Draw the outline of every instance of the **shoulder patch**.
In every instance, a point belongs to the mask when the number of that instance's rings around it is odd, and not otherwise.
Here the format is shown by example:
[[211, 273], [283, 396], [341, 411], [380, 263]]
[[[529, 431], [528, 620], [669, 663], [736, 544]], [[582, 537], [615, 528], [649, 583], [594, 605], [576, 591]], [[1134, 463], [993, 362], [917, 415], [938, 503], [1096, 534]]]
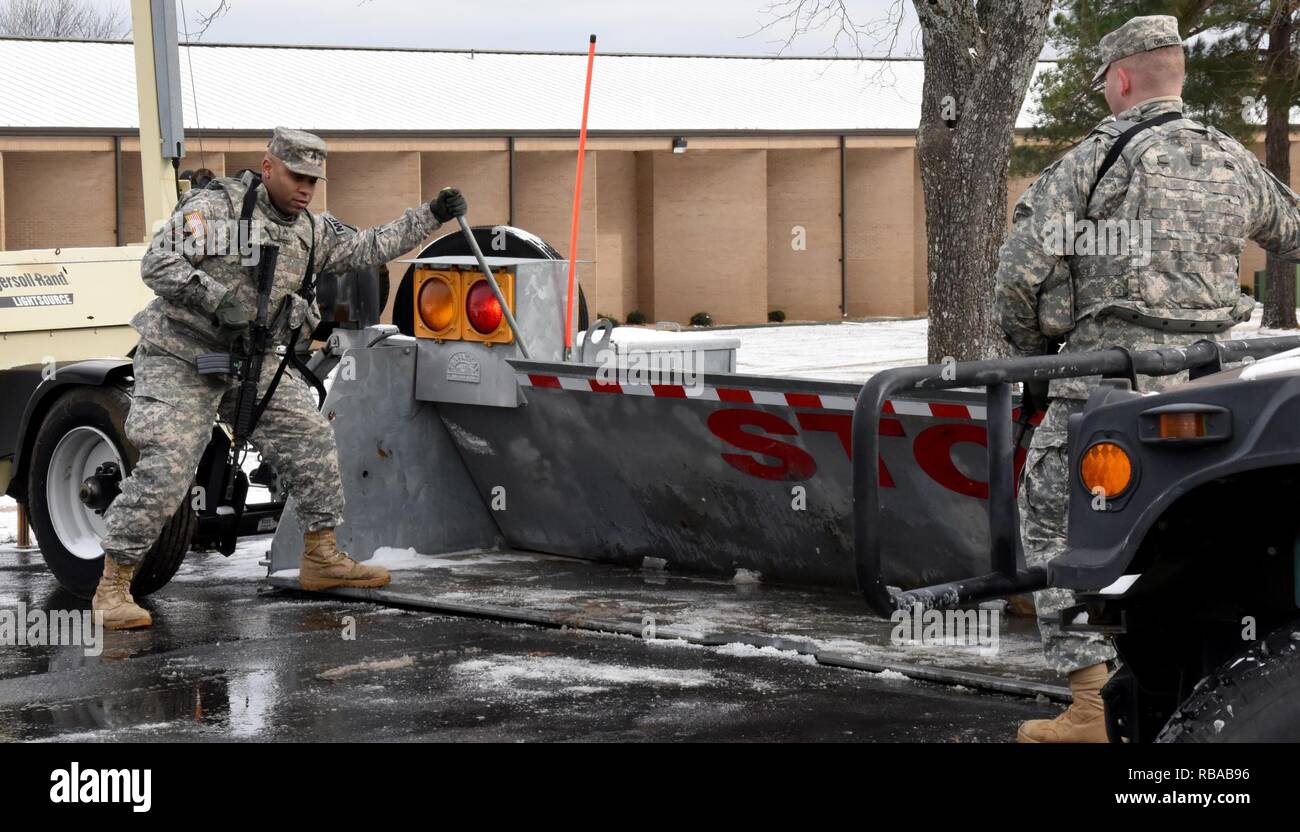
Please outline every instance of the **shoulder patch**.
[[341, 221], [330, 213], [325, 213], [321, 216], [334, 233], [340, 235], [357, 232], [357, 228]]
[[198, 211], [184, 213], [184, 230], [191, 236], [197, 238], [202, 238], [206, 232], [206, 225], [202, 213]]

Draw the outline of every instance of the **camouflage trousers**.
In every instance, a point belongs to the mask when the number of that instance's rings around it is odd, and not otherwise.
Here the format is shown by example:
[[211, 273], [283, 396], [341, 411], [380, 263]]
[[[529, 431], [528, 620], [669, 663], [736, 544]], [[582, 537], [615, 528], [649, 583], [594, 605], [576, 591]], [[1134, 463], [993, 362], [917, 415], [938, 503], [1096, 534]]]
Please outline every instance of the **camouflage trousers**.
[[[1082, 411], [1084, 401], [1076, 399], [1053, 399], [1043, 421], [1035, 431], [1025, 461], [1023, 482], [1018, 497], [1022, 541], [1026, 566], [1045, 566], [1052, 559], [1064, 553], [1066, 546], [1069, 470], [1067, 440], [1068, 416]], [[1106, 637], [1093, 633], [1064, 633], [1060, 628], [1058, 612], [1074, 604], [1074, 594], [1068, 589], [1050, 588], [1034, 594], [1038, 625], [1048, 666], [1065, 674], [1115, 658], [1115, 652]]]
[[[224, 376], [200, 375], [192, 364], [142, 341], [135, 356], [133, 401], [125, 425], [127, 437], [139, 451], [139, 459], [122, 484], [121, 493], [105, 513], [106, 534], [102, 548], [121, 564], [137, 565], [183, 500], [196, 498], [190, 490], [198, 463], [210, 438], [215, 414], [231, 419], [238, 391], [237, 382]], [[250, 441], [277, 472], [295, 499], [299, 521], [306, 531], [334, 527], [342, 523], [344, 504], [332, 426], [316, 408], [316, 394], [292, 368], [286, 370]], [[262, 396], [280, 362], [277, 356], [268, 356], [259, 387]], [[217, 495], [203, 495], [204, 499], [218, 499]]]

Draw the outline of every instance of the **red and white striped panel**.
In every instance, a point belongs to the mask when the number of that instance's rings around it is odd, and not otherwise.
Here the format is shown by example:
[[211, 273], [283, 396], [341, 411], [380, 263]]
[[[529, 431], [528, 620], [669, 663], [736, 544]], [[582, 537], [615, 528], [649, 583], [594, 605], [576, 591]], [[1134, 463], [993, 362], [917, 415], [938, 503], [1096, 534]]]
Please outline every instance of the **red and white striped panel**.
[[[794, 408], [851, 411], [855, 404], [855, 398], [844, 396], [713, 387], [688, 388], [681, 385], [653, 385], [605, 384], [595, 379], [545, 374], [517, 373], [519, 383], [524, 387], [613, 394], [714, 401], [727, 403], [782, 406]], [[933, 403], [905, 400], [886, 401], [884, 413], [888, 414], [948, 418], [975, 421], [986, 420], [986, 407], [951, 403]]]

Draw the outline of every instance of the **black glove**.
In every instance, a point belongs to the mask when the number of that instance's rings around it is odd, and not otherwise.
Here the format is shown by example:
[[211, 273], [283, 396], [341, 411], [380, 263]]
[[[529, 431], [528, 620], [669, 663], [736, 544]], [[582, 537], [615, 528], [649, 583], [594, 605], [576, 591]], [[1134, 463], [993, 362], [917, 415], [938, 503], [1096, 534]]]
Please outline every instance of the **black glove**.
[[430, 204], [430, 208], [435, 218], [441, 223], [446, 223], [457, 217], [463, 216], [467, 210], [467, 201], [457, 188], [443, 188]]
[[1021, 412], [1023, 420], [1028, 420], [1032, 415], [1045, 412], [1049, 402], [1049, 380], [1042, 379], [1023, 381], [1023, 389], [1021, 401]]
[[230, 290], [225, 294], [214, 312], [213, 319], [218, 326], [234, 334], [245, 334], [249, 329], [251, 321], [247, 312], [238, 301], [234, 290]]

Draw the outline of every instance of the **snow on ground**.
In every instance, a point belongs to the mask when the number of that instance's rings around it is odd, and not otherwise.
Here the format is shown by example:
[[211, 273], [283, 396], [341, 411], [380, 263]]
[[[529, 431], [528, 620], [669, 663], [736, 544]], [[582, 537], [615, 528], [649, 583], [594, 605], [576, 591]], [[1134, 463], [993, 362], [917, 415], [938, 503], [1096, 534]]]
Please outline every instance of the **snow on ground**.
[[887, 368], [925, 363], [928, 321], [922, 318], [880, 321], [745, 328], [725, 330], [723, 334], [739, 337], [741, 342], [737, 355], [737, 372], [742, 374], [771, 375], [850, 382], [861, 382], [874, 373]]
[[[453, 666], [453, 671], [480, 687], [497, 689], [521, 697], [552, 696], [562, 694], [590, 694], [630, 685], [647, 685], [680, 689], [699, 688], [718, 684], [720, 680], [712, 673], [700, 670], [684, 670], [602, 663], [554, 655], [499, 655], [465, 661]], [[558, 683], [565, 686], [560, 688], [550, 687]], [[529, 687], [530, 682], [539, 687]]]
[[[892, 367], [922, 365], [926, 361], [928, 320], [921, 318], [878, 321], [740, 328], [723, 330], [719, 333], [740, 338], [741, 344], [737, 354], [737, 372], [742, 374], [771, 375], [861, 383], [878, 371]], [[1261, 329], [1262, 307], [1257, 308], [1251, 320], [1232, 329], [1225, 337], [1235, 339], [1277, 335], [1296, 335], [1294, 331]]]
[[718, 647], [716, 652], [726, 655], [742, 657], [759, 657], [778, 658], [796, 661], [811, 665], [817, 665], [816, 656], [789, 650], [782, 650], [772, 646], [757, 646], [739, 642], [732, 642]]
[[17, 504], [9, 497], [0, 497], [0, 545], [11, 544], [16, 541], [17, 531]]

